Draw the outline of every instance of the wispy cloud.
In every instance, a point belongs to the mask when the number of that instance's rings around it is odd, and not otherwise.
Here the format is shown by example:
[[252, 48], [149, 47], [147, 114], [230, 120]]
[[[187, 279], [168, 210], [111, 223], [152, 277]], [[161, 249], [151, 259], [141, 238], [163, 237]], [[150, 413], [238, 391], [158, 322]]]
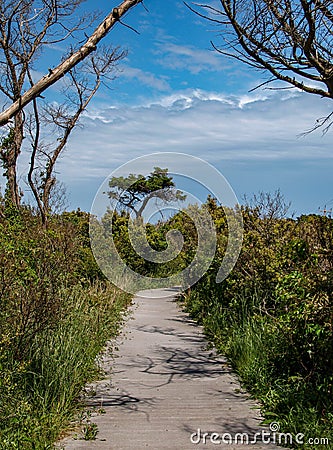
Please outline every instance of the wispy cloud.
[[193, 74], [197, 74], [203, 71], [219, 71], [226, 67], [226, 61], [221, 59], [216, 52], [212, 50], [202, 49], [186, 45], [180, 45], [164, 41], [157, 45], [156, 55], [158, 56], [157, 62], [168, 69], [177, 70], [187, 70]]
[[138, 68], [127, 66], [121, 66], [120, 68], [122, 77], [128, 79], [136, 80], [145, 85], [159, 91], [165, 91], [170, 90], [170, 86], [165, 78], [161, 77], [158, 77], [152, 73], [144, 71]]

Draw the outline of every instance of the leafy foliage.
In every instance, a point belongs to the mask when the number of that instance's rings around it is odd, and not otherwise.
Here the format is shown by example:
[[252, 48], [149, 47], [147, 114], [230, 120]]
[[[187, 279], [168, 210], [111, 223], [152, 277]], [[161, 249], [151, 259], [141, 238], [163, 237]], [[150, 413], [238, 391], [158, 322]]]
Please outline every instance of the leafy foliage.
[[51, 217], [47, 228], [41, 226], [40, 219], [28, 208], [11, 208], [2, 203], [0, 223], [0, 331], [0, 449], [40, 449], [51, 448], [59, 433], [72, 417], [78, 405], [78, 399], [86, 382], [97, 375], [96, 357], [108, 339], [116, 333], [124, 306], [130, 301], [129, 297], [105, 281], [94, 260], [90, 250], [88, 233], [89, 215], [79, 211]]
[[[218, 262], [222, 256], [223, 250], [219, 246], [213, 267], [184, 297], [186, 307], [193, 317], [204, 325], [207, 334], [221, 352], [226, 354], [246, 385], [260, 400], [268, 418], [273, 416], [282, 424], [282, 431], [296, 434], [301, 432], [309, 437], [320, 436], [329, 438], [332, 443], [333, 397], [332, 393], [333, 353], [333, 219], [316, 215], [302, 216], [296, 220], [282, 217], [274, 207], [279, 206], [279, 211], [285, 210], [280, 197], [272, 203], [272, 196], [258, 195], [259, 203], [242, 207], [245, 230], [242, 252], [235, 268], [226, 280], [220, 284], [215, 283]], [[219, 231], [219, 239], [224, 240], [226, 231], [221, 208], [210, 201], [210, 207]], [[301, 448], [311, 448], [305, 444]]]
[[176, 200], [185, 200], [186, 196], [179, 190], [175, 189], [175, 184], [171, 176], [168, 175], [168, 169], [162, 169], [156, 166], [149, 176], [131, 174], [127, 177], [112, 177], [109, 182], [110, 191], [107, 192], [109, 198], [115, 200], [121, 205], [120, 207], [128, 211], [133, 211], [137, 217], [141, 217], [144, 210], [149, 200], [155, 197], [167, 203]]

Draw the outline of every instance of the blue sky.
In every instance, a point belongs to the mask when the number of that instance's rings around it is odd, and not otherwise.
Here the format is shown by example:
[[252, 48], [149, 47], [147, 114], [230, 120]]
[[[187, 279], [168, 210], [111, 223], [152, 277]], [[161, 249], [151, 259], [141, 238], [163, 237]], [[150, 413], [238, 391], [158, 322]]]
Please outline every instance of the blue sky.
[[[66, 185], [69, 207], [90, 210], [93, 199], [100, 185], [108, 175], [120, 165], [134, 158], [150, 153], [162, 151], [187, 153], [204, 159], [215, 166], [227, 179], [239, 198], [260, 191], [273, 191], [279, 188], [292, 205], [291, 210], [298, 214], [316, 212], [325, 205], [333, 207], [332, 173], [333, 163], [333, 129], [323, 136], [321, 130], [302, 137], [314, 124], [316, 119], [331, 112], [333, 102], [292, 90], [264, 90], [248, 91], [266, 79], [264, 74], [223, 57], [212, 50], [210, 40], [219, 43], [218, 28], [192, 14], [181, 1], [173, 0], [163, 1], [145, 0], [147, 11], [140, 5], [129, 12], [124, 21], [137, 30], [139, 35], [119, 24], [110, 34], [107, 41], [128, 49], [128, 57], [121, 62], [117, 79], [106, 89], [100, 90], [82, 119], [82, 126], [74, 132], [57, 167], [58, 178]], [[106, 12], [111, 5], [110, 0], [99, 2], [98, 7]], [[55, 48], [52, 54], [55, 66], [62, 53]], [[93, 0], [86, 0], [84, 8], [91, 9], [95, 7]]]

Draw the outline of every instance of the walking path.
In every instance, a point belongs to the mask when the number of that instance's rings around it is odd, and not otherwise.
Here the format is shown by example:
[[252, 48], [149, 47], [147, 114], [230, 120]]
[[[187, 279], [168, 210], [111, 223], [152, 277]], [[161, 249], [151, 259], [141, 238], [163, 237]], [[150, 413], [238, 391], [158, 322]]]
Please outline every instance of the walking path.
[[[218, 449], [278, 449], [274, 444], [264, 444], [261, 440], [260, 416], [256, 405], [240, 388], [239, 383], [222, 357], [217, 357], [213, 351], [207, 349], [207, 342], [203, 336], [201, 328], [192, 322], [175, 301], [176, 292], [172, 290], [141, 291], [134, 300], [133, 315], [127, 322], [121, 335], [118, 339], [118, 348], [115, 359], [110, 356], [104, 356], [103, 366], [107, 374], [107, 378], [92, 385], [96, 394], [88, 400], [88, 406], [97, 409], [90, 420], [98, 426], [98, 432], [95, 440], [86, 441], [68, 437], [59, 444], [67, 450], [119, 450], [166, 449], [171, 450]], [[246, 435], [240, 436], [235, 433], [247, 433], [250, 443], [258, 432], [256, 445], [239, 445], [242, 438], [246, 443]], [[164, 297], [168, 291], [169, 298]]]

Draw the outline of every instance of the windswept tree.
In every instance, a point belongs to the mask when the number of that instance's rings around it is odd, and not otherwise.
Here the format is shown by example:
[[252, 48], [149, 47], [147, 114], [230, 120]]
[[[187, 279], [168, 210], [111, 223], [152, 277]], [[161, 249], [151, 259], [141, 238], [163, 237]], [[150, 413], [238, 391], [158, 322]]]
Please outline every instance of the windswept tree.
[[166, 203], [179, 200], [183, 201], [187, 198], [181, 191], [175, 188], [175, 184], [172, 177], [168, 173], [168, 169], [163, 169], [156, 167], [148, 176], [131, 174], [127, 177], [112, 177], [109, 182], [110, 190], [106, 193], [110, 199], [116, 201], [119, 205], [118, 209], [126, 210], [130, 212], [134, 212], [136, 218], [141, 218], [144, 210], [151, 199], [156, 198]]
[[[285, 82], [290, 86], [321, 97], [333, 99], [333, 1], [327, 0], [219, 0], [220, 6], [215, 2], [211, 4], [187, 5], [195, 13], [217, 25], [222, 41], [221, 43], [211, 42], [217, 52], [242, 62], [254, 68], [267, 72], [271, 76], [261, 86], [266, 85], [278, 80]], [[317, 126], [330, 126], [333, 113], [317, 121]]]
[[[33, 138], [32, 148], [35, 153], [40, 145], [41, 113], [37, 113], [38, 103], [43, 97], [43, 93], [61, 79], [71, 80], [78, 99], [74, 104], [78, 106], [75, 111], [66, 112], [58, 123], [68, 134], [77, 122], [77, 111], [82, 112], [98, 88], [103, 77], [119, 57], [111, 47], [107, 53], [96, 48], [116, 23], [123, 23], [121, 19], [123, 15], [143, 0], [125, 0], [117, 8], [112, 8], [106, 18], [92, 31], [90, 31], [96, 20], [96, 15], [82, 15], [79, 9], [84, 0], [18, 0], [20, 1], [6, 0], [0, 2], [0, 101], [2, 105], [0, 113], [0, 126], [2, 126], [0, 155], [7, 179], [8, 197], [14, 205], [18, 206], [20, 202], [20, 191], [17, 180], [17, 163], [26, 134]], [[42, 69], [43, 57], [50, 47], [61, 44], [66, 50], [55, 67], [47, 69], [46, 74], [39, 79], [37, 75]], [[82, 80], [75, 69], [80, 66], [80, 73], [85, 70], [82, 64], [89, 62], [95, 81], [83, 88]], [[32, 187], [30, 175], [29, 183]], [[65, 133], [59, 139], [63, 139]]]

